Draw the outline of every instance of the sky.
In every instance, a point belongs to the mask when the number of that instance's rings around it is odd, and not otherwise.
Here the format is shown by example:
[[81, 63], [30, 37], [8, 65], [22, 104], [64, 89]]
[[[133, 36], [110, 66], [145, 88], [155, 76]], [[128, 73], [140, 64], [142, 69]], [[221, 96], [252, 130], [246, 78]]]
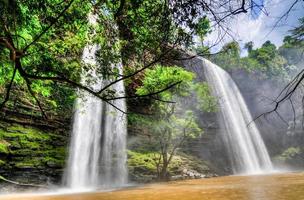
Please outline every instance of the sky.
[[[303, 1], [299, 1], [291, 11], [289, 15], [283, 18], [277, 26], [273, 28], [278, 21], [281, 16], [290, 8], [292, 4], [295, 0], [255, 0], [255, 3], [259, 5], [263, 5], [264, 9], [262, 10], [257, 7], [254, 8], [250, 13], [237, 15], [234, 19], [229, 20], [230, 33], [233, 37], [227, 35], [220, 44], [213, 48], [212, 51], [215, 52], [219, 50], [224, 44], [233, 40], [233, 39], [239, 42], [242, 48], [246, 42], [253, 41], [255, 48], [261, 46], [265, 41], [269, 40], [276, 45], [279, 46], [283, 43], [284, 36], [288, 35], [288, 31], [298, 25], [298, 19], [304, 16], [304, 5]], [[212, 33], [207, 36], [205, 42], [209, 44], [214, 44], [218, 35], [217, 31], [213, 31]], [[243, 49], [242, 53], [243, 55], [245, 51]]]

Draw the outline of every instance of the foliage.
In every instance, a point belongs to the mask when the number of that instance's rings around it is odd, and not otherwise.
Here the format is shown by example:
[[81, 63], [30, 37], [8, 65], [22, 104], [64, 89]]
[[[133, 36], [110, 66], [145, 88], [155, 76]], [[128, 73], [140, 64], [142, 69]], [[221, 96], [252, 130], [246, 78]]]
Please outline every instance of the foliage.
[[291, 147], [289, 148], [282, 153], [283, 158], [284, 157], [288, 157], [286, 158], [290, 157], [293, 157], [301, 153], [301, 151], [299, 147]]
[[[179, 83], [179, 84], [171, 88], [158, 94], [158, 98], [165, 101], [173, 101], [177, 98], [184, 98], [194, 95], [198, 106], [197, 109], [207, 112], [216, 112], [216, 99], [211, 94], [208, 84], [205, 82], [194, 82], [195, 75], [191, 72], [187, 71], [180, 67], [168, 67], [158, 65], [152, 69], [146, 70], [145, 77], [142, 82], [142, 86], [137, 88], [136, 94], [143, 95], [151, 93], [154, 93], [175, 83]], [[162, 109], [168, 105], [166, 103], [157, 102], [151, 107], [157, 107], [161, 113]]]
[[[194, 111], [214, 112], [216, 108], [215, 98], [210, 95], [209, 86], [205, 83], [194, 83], [194, 75], [191, 73], [179, 67], [171, 67], [157, 66], [154, 68], [146, 71], [141, 87], [137, 88], [137, 94], [144, 95], [150, 92], [160, 91], [158, 90], [173, 83], [179, 83], [177, 86], [159, 94], [155, 98], [150, 107], [153, 114], [149, 116], [139, 116], [133, 115], [128, 119], [131, 121], [132, 125], [140, 123], [143, 125], [148, 127], [149, 131], [152, 135], [151, 139], [153, 144], [154, 150], [158, 151], [158, 158], [156, 164], [156, 168], [160, 179], [167, 179], [169, 175], [167, 171], [171, 161], [177, 150], [187, 139], [197, 137], [204, 132], [198, 125]], [[197, 103], [193, 111], [191, 106], [185, 106], [184, 101], [192, 101]]]
[[262, 46], [261, 48], [258, 48], [254, 50], [251, 50], [248, 56], [248, 57], [257, 61], [259, 65], [259, 70], [260, 70], [268, 76], [266, 77], [278, 77], [279, 75], [284, 76], [286, 72], [285, 71], [284, 67], [286, 66], [286, 62], [284, 58], [279, 55], [276, 46], [269, 41], [266, 41]]
[[267, 41], [259, 48], [253, 49], [253, 42], [249, 42], [245, 44], [245, 48], [248, 50], [248, 55], [244, 57], [240, 57], [240, 48], [237, 42], [232, 42], [225, 45], [223, 47], [220, 54], [212, 56], [212, 61], [224, 68], [229, 70], [238, 69], [244, 69], [250, 72], [257, 72], [261, 78], [270, 78], [278, 80], [282, 80], [288, 81], [291, 77], [288, 76], [292, 68], [289, 64], [285, 54], [281, 46], [279, 49], [269, 41]]
[[212, 96], [209, 86], [207, 83], [198, 83], [194, 85], [194, 89], [196, 93], [197, 97], [197, 109], [206, 112], [210, 113], [211, 112], [216, 112], [218, 111], [218, 107], [216, 97]]
[[201, 18], [198, 21], [198, 23], [194, 25], [194, 32], [201, 40], [202, 42], [204, 38], [208, 33], [212, 32], [210, 30], [210, 23], [209, 19], [205, 16]]
[[[46, 110], [51, 110], [55, 112], [65, 111], [71, 109], [75, 97], [73, 89], [57, 83], [51, 80], [26, 80], [23, 73], [22, 69], [30, 75], [52, 77], [60, 73], [73, 80], [78, 81], [80, 77], [79, 74], [81, 70], [81, 56], [82, 50], [87, 42], [87, 33], [90, 27], [87, 25], [87, 15], [93, 5], [76, 1], [69, 8], [56, 22], [57, 23], [44, 32], [52, 22], [53, 23], [58, 14], [68, 5], [59, 0], [42, 2], [36, 1], [22, 1], [14, 0], [12, 1], [0, 1], [1, 12], [0, 35], [1, 39], [0, 64], [2, 66], [0, 72], [0, 88], [6, 88], [13, 76], [14, 66], [11, 65], [19, 58], [11, 55], [20, 53], [20, 68], [17, 72], [13, 82], [15, 92], [28, 90], [29, 85], [32, 91], [14, 96], [15, 101], [23, 102], [25, 99], [31, 105], [36, 105], [36, 100], [32, 95], [36, 95], [38, 99], [44, 99], [43, 104]], [[4, 41], [8, 41], [16, 50], [11, 49], [6, 45]], [[1, 97], [5, 98], [3, 89]], [[43, 31], [43, 35], [39, 36]]]
[[250, 72], [258, 72], [262, 78], [269, 78], [277, 80], [289, 81], [294, 76], [297, 69], [301, 69], [303, 65], [303, 54], [304, 50], [303, 39], [303, 31], [304, 18], [299, 19], [300, 25], [290, 31], [290, 35], [285, 36], [283, 43], [280, 47], [277, 47], [269, 41], [267, 41], [260, 47], [254, 49], [254, 45], [252, 41], [245, 44], [245, 49], [247, 49], [248, 55], [244, 57], [240, 57], [240, 48], [237, 42], [232, 42], [225, 45], [223, 47], [220, 54], [211, 57], [212, 61], [224, 68], [229, 70], [238, 69], [244, 69]]
[[[144, 182], [151, 181], [156, 178], [157, 174], [157, 169], [156, 165], [158, 161], [158, 152], [156, 151], [145, 152], [134, 150], [128, 150], [128, 163], [129, 173], [133, 179]], [[171, 162], [168, 168], [168, 172], [171, 176], [183, 174], [181, 172], [185, 169], [198, 171], [200, 173], [208, 173], [210, 170], [207, 164], [203, 162], [199, 159], [195, 157], [190, 156], [183, 153], [178, 153], [173, 157]]]
[[303, 39], [304, 31], [304, 18], [300, 18], [299, 21], [300, 24], [295, 28], [290, 31], [291, 35], [285, 36], [284, 41], [283, 39], [283, 44], [279, 49], [280, 54], [285, 57], [289, 65], [300, 65], [299, 67], [300, 69], [303, 65], [304, 57], [303, 59], [304, 45], [304, 37]]
[[221, 50], [221, 53], [217, 55], [211, 57], [211, 60], [220, 66], [228, 70], [232, 68], [236, 68], [239, 67], [240, 63], [240, 48], [238, 43], [236, 42], [232, 42], [224, 45]]
[[[299, 25], [293, 29], [291, 31], [291, 38], [292, 38], [294, 42], [292, 43], [296, 43], [299, 42], [303, 44], [304, 36], [304, 17], [303, 17], [299, 19]], [[299, 43], [296, 45], [300, 45]]]
[[156, 166], [155, 164], [156, 160], [155, 153], [146, 153], [131, 151], [129, 149], [128, 154], [128, 166], [132, 168], [140, 168], [147, 173], [156, 174]]
[[162, 0], [157, 0], [153, 1], [147, 0], [139, 1], [125, 0], [123, 1], [112, 1], [107, 5], [114, 14], [119, 31], [120, 38], [122, 41], [122, 58], [125, 64], [127, 63], [127, 59], [132, 58], [132, 60], [141, 63], [151, 61], [168, 50], [167, 45], [172, 45], [174, 44], [182, 46], [188, 46], [192, 44], [192, 34], [195, 33], [198, 35], [203, 37], [210, 29], [209, 21], [206, 16], [199, 16], [187, 26], [187, 32], [174, 18], [175, 10], [171, 7], [169, 2]]
[[138, 88], [136, 92], [139, 95], [143, 95], [156, 92], [159, 91], [164, 88], [169, 86], [174, 83], [181, 83], [174, 87], [170, 90], [165, 91], [160, 94], [163, 100], [172, 100], [173, 96], [173, 95], [184, 96], [189, 95], [189, 90], [186, 90], [191, 86], [191, 82], [194, 78], [194, 74], [183, 69], [179, 67], [168, 67], [157, 65], [155, 68], [146, 70], [145, 77], [143, 81], [143, 86]]
[[302, 153], [304, 152], [303, 149], [300, 143], [300, 146], [291, 146], [283, 150], [282, 153], [274, 157], [274, 161], [278, 164], [282, 166], [288, 167], [290, 169], [301, 169], [303, 165], [304, 162], [303, 161], [304, 154]]
[[[18, 102], [24, 106], [23, 98], [32, 107], [40, 109], [42, 115], [46, 118], [48, 114], [63, 114], [71, 111], [75, 97], [75, 88], [84, 89], [105, 101], [113, 95], [110, 87], [97, 93], [90, 88], [91, 82], [102, 77], [114, 81], [122, 76], [115, 67], [122, 59], [126, 73], [129, 72], [128, 77], [136, 76], [138, 68], [152, 66], [161, 61], [164, 55], [168, 52], [172, 45], [189, 46], [192, 42], [192, 33], [196, 33], [202, 37], [207, 33], [210, 27], [208, 19], [204, 17], [197, 17], [186, 30], [173, 19], [174, 12], [167, 2], [162, 0], [152, 1], [147, 0], [141, 1], [124, 0], [120, 1], [91, 1], [85, 2], [77, 0], [63, 1], [58, 0], [41, 2], [13, 0], [14, 1], [0, 1], [1, 16], [0, 29], [0, 77], [1, 109], [10, 100], [7, 105], [11, 110], [13, 102]], [[97, 66], [81, 62], [81, 55], [86, 44], [95, 44], [99, 47], [96, 54]], [[82, 73], [91, 76], [86, 83], [80, 81]], [[22, 90], [22, 95], [9, 95], [11, 91], [15, 94]], [[96, 72], [96, 76], [91, 74], [93, 67]], [[88, 21], [94, 21], [95, 16], [97, 23]]]

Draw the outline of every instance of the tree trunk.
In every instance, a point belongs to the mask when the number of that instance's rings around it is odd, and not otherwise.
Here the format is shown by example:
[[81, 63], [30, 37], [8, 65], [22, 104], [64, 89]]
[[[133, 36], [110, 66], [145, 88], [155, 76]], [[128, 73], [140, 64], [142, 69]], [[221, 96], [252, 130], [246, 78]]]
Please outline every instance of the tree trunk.
[[166, 181], [169, 179], [168, 168], [169, 163], [168, 160], [167, 153], [165, 153], [161, 156], [163, 156], [163, 161], [160, 173], [159, 174], [159, 180]]

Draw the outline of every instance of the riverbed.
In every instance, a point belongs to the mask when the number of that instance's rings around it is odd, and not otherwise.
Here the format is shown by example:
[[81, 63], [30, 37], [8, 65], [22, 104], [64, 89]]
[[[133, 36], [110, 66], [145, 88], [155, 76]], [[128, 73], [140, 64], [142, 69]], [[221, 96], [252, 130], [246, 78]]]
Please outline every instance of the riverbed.
[[304, 173], [285, 173], [283, 174], [260, 175], [248, 176], [230, 176], [205, 179], [201, 179], [180, 181], [176, 181], [167, 183], [153, 184], [107, 192], [98, 191], [82, 193], [64, 194], [57, 193], [49, 194], [32, 194], [0, 195], [0, 200], [84, 200], [304, 200]]

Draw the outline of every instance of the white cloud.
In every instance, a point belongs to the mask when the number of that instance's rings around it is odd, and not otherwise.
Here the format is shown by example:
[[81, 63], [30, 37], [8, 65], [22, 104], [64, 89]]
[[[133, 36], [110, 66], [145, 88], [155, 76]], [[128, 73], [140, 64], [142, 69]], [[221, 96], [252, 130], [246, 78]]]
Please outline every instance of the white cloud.
[[[240, 42], [242, 47], [246, 42], [253, 41], [256, 47], [261, 46], [265, 41], [269, 40], [278, 46], [282, 44], [282, 41], [285, 35], [287, 35], [289, 30], [297, 25], [298, 18], [303, 17], [304, 10], [302, 2], [299, 2], [290, 13], [289, 16], [283, 18], [276, 28], [272, 29], [278, 20], [290, 7], [295, 0], [269, 0], [265, 2], [265, 8], [268, 14], [267, 16], [262, 12], [258, 18], [254, 19], [248, 14], [242, 14], [238, 15], [233, 19], [229, 21], [230, 32], [234, 39]], [[214, 30], [207, 38], [207, 43], [212, 44], [215, 42], [218, 36], [218, 32]], [[227, 35], [221, 43], [212, 50], [216, 51], [225, 43], [232, 41], [232, 37]]]

